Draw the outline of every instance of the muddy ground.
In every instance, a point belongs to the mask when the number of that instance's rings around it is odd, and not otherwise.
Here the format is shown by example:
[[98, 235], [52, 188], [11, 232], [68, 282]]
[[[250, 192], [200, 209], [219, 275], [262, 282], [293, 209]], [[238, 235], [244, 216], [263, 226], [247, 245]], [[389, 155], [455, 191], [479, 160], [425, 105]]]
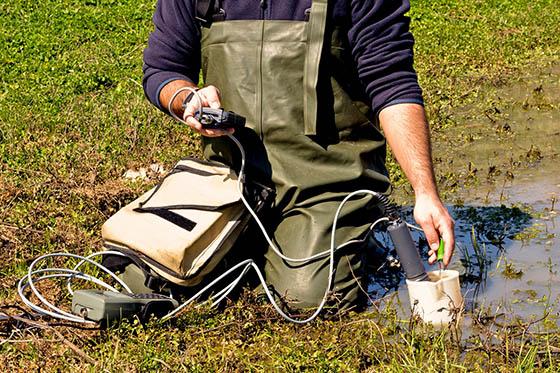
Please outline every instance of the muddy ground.
[[[536, 320], [547, 316], [548, 321], [556, 323], [560, 312], [560, 254], [560, 220], [558, 216], [560, 192], [560, 64], [555, 64], [542, 71], [533, 71], [519, 78], [512, 85], [487, 88], [470, 105], [454, 108], [450, 116], [451, 127], [434, 130], [434, 159], [441, 191], [456, 222], [457, 247], [450, 268], [460, 271], [467, 315], [474, 315], [487, 312], [499, 317]], [[390, 294], [383, 292], [397, 286], [403, 310], [409, 309], [406, 288], [402, 282], [374, 279], [370, 290], [379, 295]], [[411, 201], [409, 191], [404, 188], [397, 191], [395, 198], [406, 203]], [[424, 249], [420, 235], [416, 235]]]

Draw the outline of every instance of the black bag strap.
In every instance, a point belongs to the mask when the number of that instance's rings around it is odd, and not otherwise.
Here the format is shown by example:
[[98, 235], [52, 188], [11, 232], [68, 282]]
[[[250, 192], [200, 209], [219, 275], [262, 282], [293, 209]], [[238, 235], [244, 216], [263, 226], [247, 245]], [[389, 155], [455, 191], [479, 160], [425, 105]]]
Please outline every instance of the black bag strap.
[[228, 207], [233, 206], [239, 203], [239, 200], [235, 200], [237, 201], [228, 202], [218, 205], [213, 206], [213, 205], [188, 204], [183, 204], [169, 205], [149, 207], [145, 207], [142, 205], [134, 209], [133, 211], [142, 212], [149, 212], [154, 209], [180, 210], [189, 210], [212, 211], [220, 211]]
[[197, 223], [191, 220], [165, 208], [137, 208], [132, 211], [143, 213], [151, 213], [176, 225], [183, 229], [188, 231], [192, 231]]
[[211, 26], [212, 22], [225, 20], [225, 13], [221, 6], [221, 0], [196, 0], [196, 19], [200, 22], [201, 26], [208, 28]]

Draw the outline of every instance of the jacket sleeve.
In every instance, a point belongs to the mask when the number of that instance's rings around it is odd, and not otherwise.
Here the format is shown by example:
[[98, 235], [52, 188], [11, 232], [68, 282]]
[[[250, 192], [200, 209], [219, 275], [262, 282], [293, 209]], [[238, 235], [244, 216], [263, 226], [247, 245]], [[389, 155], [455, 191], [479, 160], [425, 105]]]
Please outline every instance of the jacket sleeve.
[[376, 116], [385, 107], [399, 103], [414, 103], [423, 104], [422, 94], [413, 65], [413, 49], [414, 39], [409, 30], [410, 19], [404, 15], [410, 8], [409, 0], [350, 0], [351, 16], [351, 24], [348, 35], [353, 57], [357, 66], [359, 76], [372, 103], [372, 108]]
[[153, 17], [154, 31], [150, 34], [147, 47], [144, 51], [143, 80], [144, 91], [149, 101], [161, 110], [166, 111], [166, 109], [161, 107], [159, 100], [159, 94], [164, 85], [174, 80], [184, 79], [197, 84], [200, 70], [200, 33], [194, 12], [194, 0], [158, 0], [155, 12]]

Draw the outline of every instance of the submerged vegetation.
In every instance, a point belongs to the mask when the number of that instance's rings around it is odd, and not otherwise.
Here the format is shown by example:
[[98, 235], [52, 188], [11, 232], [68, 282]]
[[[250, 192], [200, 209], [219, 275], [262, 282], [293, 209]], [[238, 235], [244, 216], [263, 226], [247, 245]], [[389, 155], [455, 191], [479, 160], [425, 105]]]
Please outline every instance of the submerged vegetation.
[[[142, 51], [150, 31], [155, 0], [8, 0], [0, 3], [2, 17], [0, 66], [0, 311], [13, 315], [21, 314], [14, 283], [24, 274], [29, 261], [43, 253], [55, 251], [89, 253], [100, 249], [100, 224], [156, 181], [158, 172], [146, 172], [146, 179], [128, 180], [124, 172], [161, 164], [166, 168], [183, 155], [199, 153], [196, 136], [146, 103], [141, 86]], [[171, 324], [126, 324], [107, 330], [84, 330], [39, 319], [32, 325], [18, 318], [4, 319], [0, 312], [0, 363], [7, 371], [42, 370], [74, 371], [83, 369], [117, 371], [144, 370], [177, 371], [253, 370], [384, 371], [501, 371], [556, 370], [560, 363], [560, 339], [557, 301], [527, 289], [511, 295], [527, 302], [546, 303], [541, 318], [522, 317], [481, 299], [468, 306], [463, 329], [455, 327], [437, 330], [416, 322], [393, 295], [374, 301], [370, 311], [298, 326], [280, 321], [270, 306], [260, 305], [250, 294], [220, 310], [190, 309]], [[522, 129], [514, 123], [516, 115], [537, 118], [553, 111], [558, 119], [559, 101], [546, 85], [531, 84], [528, 96], [504, 90], [524, 77], [550, 70], [558, 80], [560, 8], [555, 0], [453, 0], [413, 0], [410, 23], [416, 38], [416, 66], [423, 89], [434, 136], [434, 152], [440, 190], [454, 206], [453, 216], [464, 223], [456, 256], [462, 264], [464, 281], [485, 282], [491, 264], [510, 281], [522, 281], [528, 275], [517, 262], [501, 258], [509, 241], [541, 240], [545, 246], [556, 237], [533, 223], [533, 219], [550, 219], [558, 206], [555, 195], [549, 198], [544, 214], [521, 204], [507, 204], [507, 186], [521, 171], [558, 158], [557, 150], [545, 143], [525, 143], [500, 154], [476, 147], [490, 140], [501, 146], [513, 142]], [[467, 190], [485, 185], [501, 190], [499, 207], [479, 208], [469, 206]], [[408, 200], [409, 187], [394, 161], [389, 164], [399, 199]], [[52, 288], [50, 296], [59, 297], [58, 289]], [[472, 148], [468, 156], [458, 150]], [[551, 261], [548, 272], [558, 270]]]

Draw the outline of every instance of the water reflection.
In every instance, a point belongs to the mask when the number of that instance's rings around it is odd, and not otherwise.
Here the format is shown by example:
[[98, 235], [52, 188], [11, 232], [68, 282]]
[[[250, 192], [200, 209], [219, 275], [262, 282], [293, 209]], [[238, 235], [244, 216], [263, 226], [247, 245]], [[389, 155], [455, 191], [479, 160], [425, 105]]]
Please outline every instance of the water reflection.
[[[476, 304], [476, 300], [486, 285], [489, 270], [518, 236], [531, 226], [533, 220], [530, 214], [518, 206], [457, 206], [448, 207], [456, 223], [456, 249], [453, 261], [449, 268], [460, 270], [461, 276], [461, 282], [464, 294], [468, 295], [467, 311]], [[404, 282], [404, 277], [397, 260], [395, 251], [388, 235], [380, 230], [370, 237], [370, 281], [368, 290], [372, 299], [383, 297], [399, 288]], [[427, 259], [428, 245], [422, 233], [413, 230], [412, 234], [419, 248], [421, 255], [427, 266]], [[413, 224], [412, 207], [405, 207], [402, 211], [403, 216], [409, 223]]]

